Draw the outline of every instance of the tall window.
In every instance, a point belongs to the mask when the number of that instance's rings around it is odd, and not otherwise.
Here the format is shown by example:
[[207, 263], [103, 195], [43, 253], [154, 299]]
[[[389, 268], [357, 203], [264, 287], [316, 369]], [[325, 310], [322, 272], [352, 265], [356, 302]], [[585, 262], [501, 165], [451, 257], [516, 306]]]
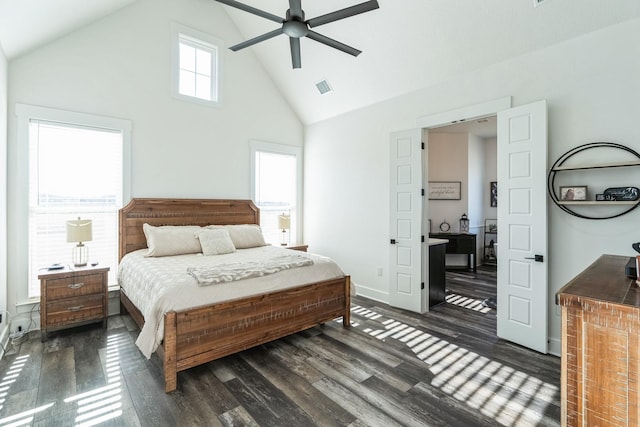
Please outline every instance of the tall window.
[[174, 23], [172, 27], [173, 43], [173, 74], [172, 93], [175, 98], [206, 104], [217, 105], [220, 101], [219, 79], [220, 63], [219, 46], [221, 42], [214, 37]]
[[[252, 166], [252, 198], [260, 210], [261, 227], [266, 241], [275, 245], [299, 243], [300, 215], [299, 203], [301, 191], [302, 150], [298, 147], [254, 141], [251, 144]], [[284, 214], [289, 217], [289, 229], [280, 229], [279, 217]]]
[[[123, 205], [125, 198], [125, 181], [128, 177], [125, 155], [129, 138], [127, 122], [114, 119], [106, 119], [122, 123], [126, 126], [100, 127], [90, 123], [80, 124], [82, 120], [61, 121], [30, 117], [25, 119], [28, 127], [29, 188], [28, 261], [28, 298], [37, 297], [40, 293], [40, 286], [37, 277], [46, 266], [56, 263], [73, 266], [71, 257], [74, 244], [66, 242], [66, 221], [79, 218], [92, 220], [92, 240], [85, 243], [89, 250], [89, 262], [98, 262], [102, 266], [111, 266], [109, 284], [115, 284], [118, 261], [118, 211]], [[92, 116], [75, 113], [68, 113], [83, 118], [97, 118]], [[64, 112], [58, 112], [57, 116], [64, 116]], [[41, 109], [48, 112], [57, 110]]]

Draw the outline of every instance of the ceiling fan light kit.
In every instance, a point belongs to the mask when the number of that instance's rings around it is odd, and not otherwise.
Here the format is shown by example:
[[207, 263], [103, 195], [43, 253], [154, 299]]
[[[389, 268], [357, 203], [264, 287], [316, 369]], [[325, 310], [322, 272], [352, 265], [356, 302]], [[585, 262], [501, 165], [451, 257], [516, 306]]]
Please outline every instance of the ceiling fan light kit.
[[379, 8], [377, 0], [372, 0], [323, 15], [307, 20], [301, 5], [301, 0], [289, 0], [289, 8], [286, 13], [286, 18], [282, 18], [272, 14], [234, 0], [214, 0], [224, 4], [281, 24], [281, 28], [272, 31], [230, 47], [231, 51], [237, 51], [282, 34], [287, 35], [290, 39], [290, 46], [293, 69], [301, 68], [300, 38], [306, 37], [354, 56], [358, 56], [362, 51], [311, 30], [312, 28], [374, 10]]

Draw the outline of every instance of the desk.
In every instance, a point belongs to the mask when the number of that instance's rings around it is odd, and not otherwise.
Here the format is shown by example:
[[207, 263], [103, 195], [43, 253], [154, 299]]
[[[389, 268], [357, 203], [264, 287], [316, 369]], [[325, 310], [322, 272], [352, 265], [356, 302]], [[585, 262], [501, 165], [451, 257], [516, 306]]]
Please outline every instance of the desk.
[[[471, 269], [476, 273], [476, 234], [468, 233], [430, 233], [428, 237], [432, 238], [445, 239], [449, 241], [446, 245], [446, 254], [467, 254], [467, 269]], [[455, 267], [447, 267], [451, 269]]]

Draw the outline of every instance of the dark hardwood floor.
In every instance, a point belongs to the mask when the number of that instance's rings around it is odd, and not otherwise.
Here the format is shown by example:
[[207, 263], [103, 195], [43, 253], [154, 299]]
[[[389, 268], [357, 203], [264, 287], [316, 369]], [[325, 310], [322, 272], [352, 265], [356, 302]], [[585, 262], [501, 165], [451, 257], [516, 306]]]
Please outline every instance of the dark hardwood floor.
[[73, 426], [107, 425], [112, 426], [386, 426], [555, 426], [559, 425], [559, 402], [560, 360], [553, 356], [543, 355], [497, 339], [495, 335], [495, 310], [483, 306], [481, 300], [495, 295], [495, 270], [479, 268], [477, 273], [447, 272], [448, 303], [436, 307], [425, 315], [406, 312], [359, 297], [352, 299], [352, 328], [345, 329], [336, 321], [178, 374], [178, 391], [164, 394], [159, 360], [155, 356], [149, 361], [141, 355], [134, 343], [139, 331], [128, 315], [110, 317], [106, 331], [97, 325], [51, 333], [48, 341], [42, 344], [37, 331], [18, 347], [10, 345], [0, 364], [0, 425]]

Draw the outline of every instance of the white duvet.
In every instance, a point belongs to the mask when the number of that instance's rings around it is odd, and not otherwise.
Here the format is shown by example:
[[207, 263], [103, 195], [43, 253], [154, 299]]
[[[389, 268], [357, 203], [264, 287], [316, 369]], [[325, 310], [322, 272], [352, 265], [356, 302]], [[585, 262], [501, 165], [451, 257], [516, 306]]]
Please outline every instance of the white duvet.
[[164, 332], [164, 314], [170, 311], [190, 308], [298, 286], [344, 276], [342, 270], [330, 258], [303, 252], [295, 253], [313, 260], [312, 265], [288, 269], [272, 274], [208, 286], [200, 286], [195, 278], [186, 272], [190, 268], [209, 268], [213, 266], [245, 262], [265, 262], [292, 252], [272, 245], [248, 249], [241, 249], [229, 254], [210, 256], [199, 254], [159, 257], [145, 257], [147, 250], [143, 249], [127, 254], [121, 261], [118, 272], [119, 285], [127, 296], [144, 315], [145, 323], [135, 343], [147, 358], [156, 350], [162, 339]]

